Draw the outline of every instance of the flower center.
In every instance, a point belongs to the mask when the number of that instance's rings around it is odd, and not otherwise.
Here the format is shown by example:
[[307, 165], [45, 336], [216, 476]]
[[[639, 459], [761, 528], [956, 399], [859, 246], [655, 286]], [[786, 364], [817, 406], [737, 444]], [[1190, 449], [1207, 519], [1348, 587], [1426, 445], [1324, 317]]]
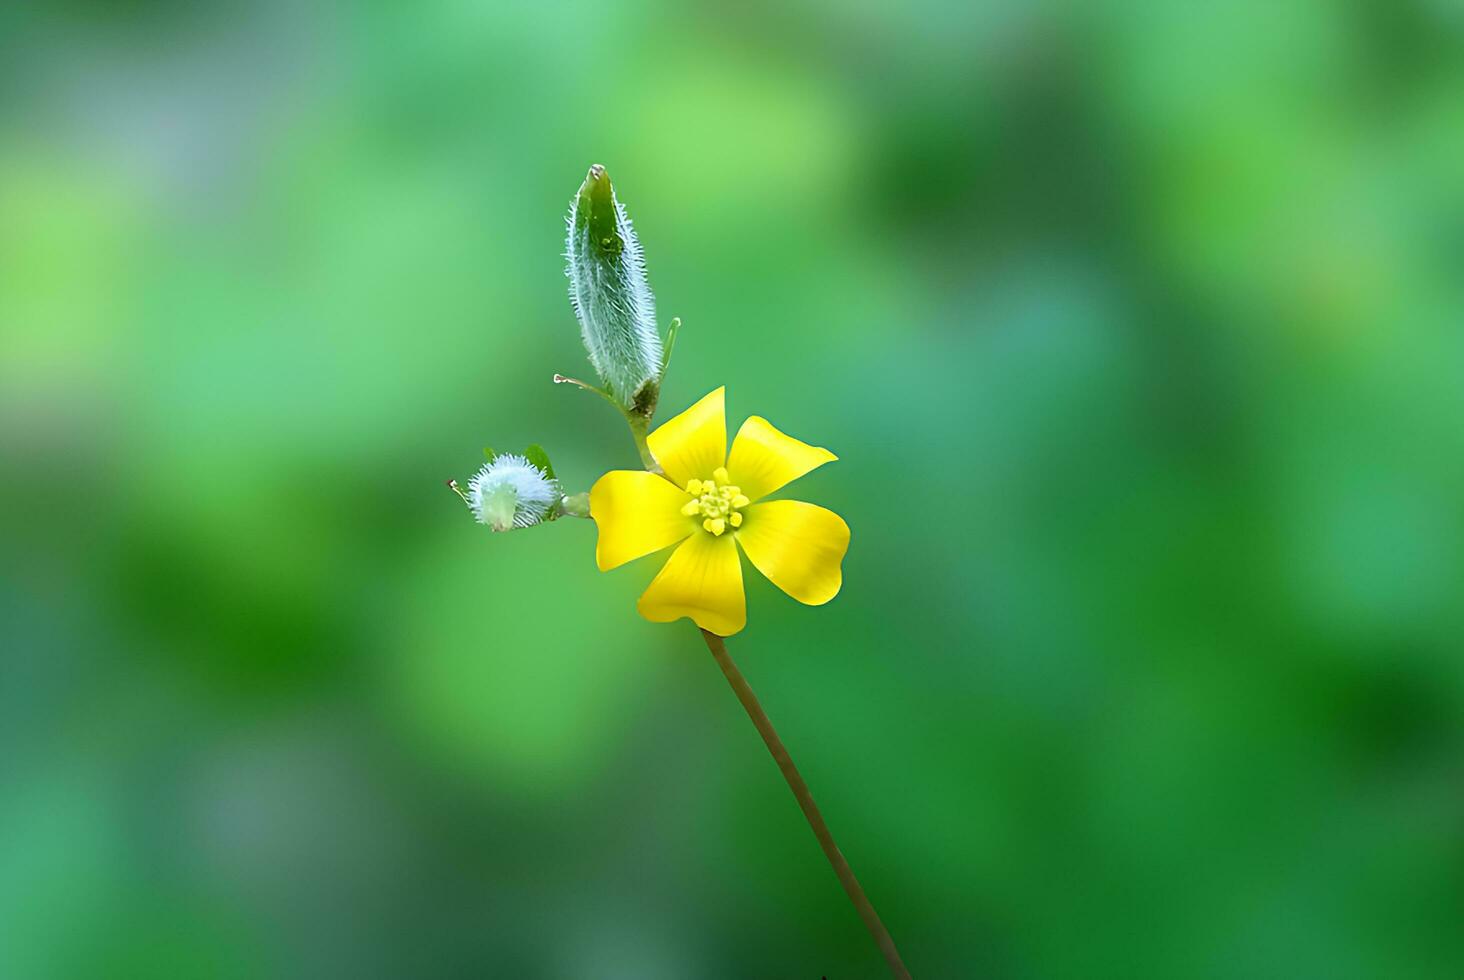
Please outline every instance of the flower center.
[[742, 494], [739, 487], [731, 484], [726, 468], [717, 468], [709, 480], [689, 480], [685, 490], [694, 497], [683, 506], [682, 513], [693, 518], [701, 517], [703, 530], [720, 537], [728, 527], [737, 528], [744, 522], [741, 509], [749, 504], [749, 498]]

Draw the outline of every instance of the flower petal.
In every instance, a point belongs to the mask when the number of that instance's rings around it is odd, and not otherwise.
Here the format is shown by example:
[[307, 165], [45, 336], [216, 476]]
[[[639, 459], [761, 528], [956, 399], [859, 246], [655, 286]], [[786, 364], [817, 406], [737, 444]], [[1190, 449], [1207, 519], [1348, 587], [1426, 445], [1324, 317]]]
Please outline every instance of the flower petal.
[[745, 510], [745, 521], [735, 535], [754, 566], [783, 591], [804, 604], [819, 605], [827, 602], [839, 592], [842, 582], [841, 563], [850, 542], [850, 529], [843, 519], [828, 509], [800, 501], [780, 500], [753, 505]]
[[641, 471], [610, 471], [596, 481], [590, 493], [590, 512], [598, 527], [596, 558], [600, 570], [605, 571], [675, 543], [688, 536], [697, 527], [680, 510], [690, 499], [689, 495], [673, 486], [659, 475]]
[[729, 636], [741, 630], [746, 622], [745, 599], [740, 561], [731, 535], [714, 536], [707, 533], [696, 533], [679, 546], [639, 600], [637, 608], [645, 618], [658, 622], [669, 622], [685, 616], [704, 629], [722, 636]]
[[714, 470], [724, 465], [726, 458], [726, 429], [723, 387], [711, 392], [690, 408], [661, 425], [647, 437], [649, 449], [667, 476], [678, 488], [685, 487], [690, 479], [708, 479]]
[[823, 464], [838, 458], [826, 449], [808, 445], [781, 432], [762, 417], [752, 416], [745, 421], [735, 438], [727, 465], [731, 480], [748, 497], [754, 501], [773, 492]]

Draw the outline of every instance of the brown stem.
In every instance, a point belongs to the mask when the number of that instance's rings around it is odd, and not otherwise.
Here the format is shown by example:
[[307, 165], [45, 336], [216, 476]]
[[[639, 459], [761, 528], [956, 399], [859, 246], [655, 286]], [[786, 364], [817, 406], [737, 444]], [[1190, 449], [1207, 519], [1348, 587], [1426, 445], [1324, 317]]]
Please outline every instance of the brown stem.
[[723, 638], [702, 629], [703, 638], [739, 700], [762, 737], [799, 804], [832, 867], [861, 918], [878, 945], [894, 977], [898, 980], [910, 980], [910, 975], [899, 955], [893, 941], [834, 840], [817, 807], [806, 784], [754, 693], [728, 653]]

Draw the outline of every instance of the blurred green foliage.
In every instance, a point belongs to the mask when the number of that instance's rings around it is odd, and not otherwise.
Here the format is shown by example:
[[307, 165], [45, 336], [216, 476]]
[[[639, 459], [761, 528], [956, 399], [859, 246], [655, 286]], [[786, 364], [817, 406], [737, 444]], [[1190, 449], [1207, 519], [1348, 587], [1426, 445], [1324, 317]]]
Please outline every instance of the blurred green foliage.
[[854, 527], [841, 597], [810, 611], [749, 575], [750, 626], [732, 645], [917, 977], [1412, 979], [1464, 976], [1464, 383], [1464, 18], [1442, 0], [788, 3], [69, 3], [0, 10], [0, 976], [19, 977], [876, 978], [883, 968], [766, 755], [689, 624], [649, 625], [633, 613], [655, 559], [600, 576], [588, 521], [499, 536], [473, 524], [441, 481], [476, 468], [482, 445], [545, 444], [571, 490], [637, 460], [621, 420], [597, 398], [548, 380], [586, 370], [562, 275], [563, 213], [589, 162], [607, 163], [643, 237], [662, 322], [684, 318], [661, 416], [726, 383], [733, 426], [754, 412], [842, 457], [797, 486]]

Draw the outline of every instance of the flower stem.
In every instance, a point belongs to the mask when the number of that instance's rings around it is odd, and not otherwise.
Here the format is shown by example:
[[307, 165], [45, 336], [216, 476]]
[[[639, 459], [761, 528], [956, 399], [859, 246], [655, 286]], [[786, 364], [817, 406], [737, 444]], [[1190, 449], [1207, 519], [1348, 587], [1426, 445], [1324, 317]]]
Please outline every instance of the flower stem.
[[799, 804], [807, 821], [856, 910], [878, 945], [894, 977], [898, 980], [910, 980], [910, 975], [899, 955], [893, 941], [834, 840], [817, 807], [806, 784], [754, 693], [727, 651], [723, 638], [702, 629], [702, 636], [736, 695], [763, 739]]
[[624, 413], [645, 469], [651, 472], [661, 472], [660, 467], [648, 447], [647, 437], [650, 420], [643, 416], [630, 413]]

